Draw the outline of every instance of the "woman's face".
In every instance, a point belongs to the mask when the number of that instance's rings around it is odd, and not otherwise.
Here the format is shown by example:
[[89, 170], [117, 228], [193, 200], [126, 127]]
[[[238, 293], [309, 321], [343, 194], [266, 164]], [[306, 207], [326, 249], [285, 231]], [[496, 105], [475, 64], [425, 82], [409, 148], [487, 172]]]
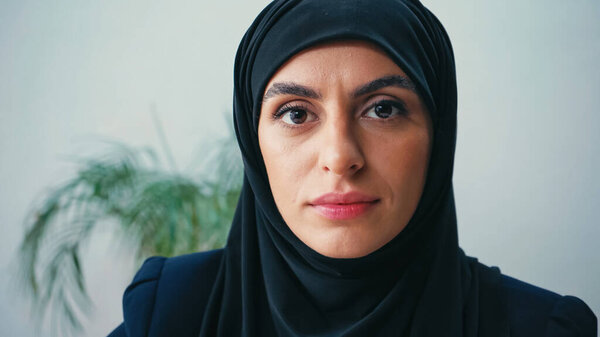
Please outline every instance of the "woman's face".
[[326, 256], [340, 258], [351, 258], [364, 256], [380, 248], [402, 231], [412, 216], [420, 199], [426, 178], [432, 135], [431, 121], [424, 105], [407, 76], [384, 52], [365, 42], [352, 41], [324, 44], [303, 51], [293, 57], [276, 72], [265, 89], [258, 128], [259, 142], [274, 199], [281, 215], [293, 233], [309, 247]]

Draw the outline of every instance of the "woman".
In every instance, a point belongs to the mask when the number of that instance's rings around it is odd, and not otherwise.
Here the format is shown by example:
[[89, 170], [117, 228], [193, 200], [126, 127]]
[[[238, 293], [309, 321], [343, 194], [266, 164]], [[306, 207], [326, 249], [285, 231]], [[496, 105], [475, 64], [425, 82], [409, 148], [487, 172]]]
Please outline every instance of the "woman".
[[452, 180], [456, 130], [456, 84], [453, 55], [448, 37], [438, 20], [416, 0], [293, 0], [273, 2], [261, 12], [242, 40], [235, 61], [234, 123], [245, 166], [244, 185], [225, 249], [172, 258], [151, 258], [143, 265], [124, 295], [124, 323], [112, 333], [116, 336], [525, 336], [596, 336], [596, 317], [580, 299], [549, 292], [501, 274], [498, 268], [487, 267], [464, 255], [458, 244]]

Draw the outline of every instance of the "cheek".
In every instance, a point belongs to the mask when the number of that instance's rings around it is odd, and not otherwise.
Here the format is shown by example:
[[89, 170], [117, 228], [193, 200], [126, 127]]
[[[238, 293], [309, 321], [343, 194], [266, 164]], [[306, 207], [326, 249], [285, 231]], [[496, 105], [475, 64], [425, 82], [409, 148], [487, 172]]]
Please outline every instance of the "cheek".
[[405, 133], [400, 137], [396, 137], [392, 136], [383, 140], [385, 145], [381, 145], [373, 148], [371, 152], [373, 161], [377, 162], [374, 166], [378, 167], [378, 175], [388, 181], [388, 185], [396, 199], [400, 199], [411, 204], [416, 203], [420, 197], [425, 180], [429, 157], [429, 137], [426, 130], [416, 130], [413, 132]]
[[310, 168], [308, 155], [302, 151], [302, 147], [291, 142], [282, 142], [281, 137], [277, 137], [277, 141], [273, 141], [275, 137], [270, 136], [268, 132], [259, 133], [259, 141], [267, 173], [270, 186], [277, 206], [283, 215], [290, 205], [297, 200], [302, 188], [305, 187], [306, 177]]

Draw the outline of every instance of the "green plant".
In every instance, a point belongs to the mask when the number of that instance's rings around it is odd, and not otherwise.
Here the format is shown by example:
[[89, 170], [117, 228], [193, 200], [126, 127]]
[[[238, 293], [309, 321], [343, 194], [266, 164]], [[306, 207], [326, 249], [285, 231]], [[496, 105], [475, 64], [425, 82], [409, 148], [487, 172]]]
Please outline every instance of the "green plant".
[[[31, 294], [35, 316], [39, 323], [44, 321], [47, 312], [51, 312], [50, 322], [61, 336], [82, 330], [81, 320], [89, 311], [91, 301], [87, 293], [81, 259], [81, 249], [90, 242], [94, 229], [105, 224], [108, 220], [118, 224], [118, 234], [135, 247], [138, 260], [153, 255], [170, 256], [220, 247], [224, 245], [240, 192], [242, 180], [242, 166], [234, 136], [230, 136], [225, 140], [215, 143], [204, 162], [206, 170], [195, 179], [172, 170], [163, 169], [154, 150], [148, 149], [133, 149], [123, 145], [113, 144], [111, 152], [98, 158], [84, 158], [79, 163], [79, 169], [73, 178], [50, 192], [28, 218], [26, 233], [21, 245], [19, 255], [21, 272], [26, 290]], [[164, 141], [168, 157], [172, 158]]]

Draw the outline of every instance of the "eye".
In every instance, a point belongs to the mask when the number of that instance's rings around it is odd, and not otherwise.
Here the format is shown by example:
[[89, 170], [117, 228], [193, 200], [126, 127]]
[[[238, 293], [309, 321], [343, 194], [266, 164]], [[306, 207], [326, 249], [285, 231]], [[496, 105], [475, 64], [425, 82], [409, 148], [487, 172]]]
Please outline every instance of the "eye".
[[294, 109], [296, 110], [291, 110], [284, 113], [281, 120], [288, 124], [301, 124], [305, 122], [307, 118], [307, 113], [305, 110], [299, 109]]
[[387, 100], [383, 100], [375, 103], [369, 107], [365, 114], [368, 118], [385, 119], [398, 115], [406, 115], [407, 111], [403, 103], [396, 101]]
[[297, 125], [302, 124], [313, 119], [308, 111], [303, 107], [295, 105], [285, 105], [277, 111], [274, 117], [280, 120], [286, 124], [293, 125]]

